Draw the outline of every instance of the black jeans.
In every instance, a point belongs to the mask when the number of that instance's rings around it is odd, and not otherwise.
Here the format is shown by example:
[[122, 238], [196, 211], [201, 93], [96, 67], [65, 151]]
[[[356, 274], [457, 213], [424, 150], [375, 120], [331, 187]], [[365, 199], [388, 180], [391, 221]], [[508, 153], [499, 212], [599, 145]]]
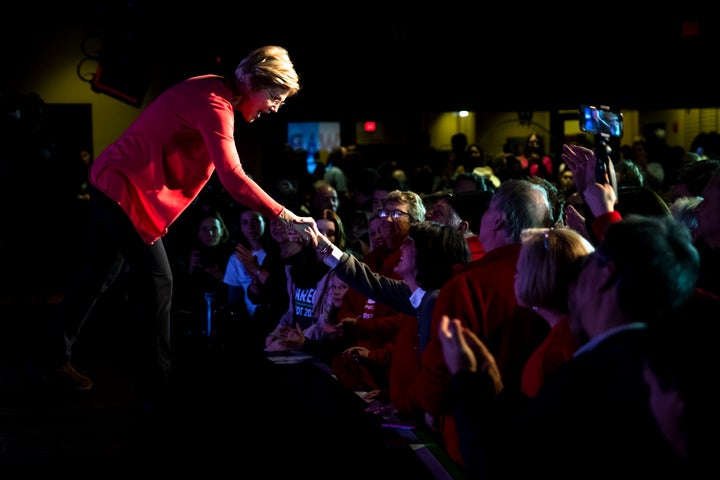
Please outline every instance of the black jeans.
[[[161, 239], [151, 245], [145, 243], [137, 232], [126, 214], [117, 203], [92, 186], [90, 190], [91, 214], [90, 239], [87, 257], [79, 276], [65, 294], [61, 307], [61, 312], [65, 343], [65, 361], [70, 359], [73, 346], [98, 300], [118, 277], [126, 266], [130, 282], [129, 295], [139, 322], [128, 322], [134, 325], [140, 325], [137, 334], [139, 358], [127, 360], [138, 360], [140, 386], [154, 389], [168, 380], [171, 366], [171, 340], [170, 336], [173, 277], [166, 251]], [[128, 355], [134, 355], [134, 348], [129, 346]]]

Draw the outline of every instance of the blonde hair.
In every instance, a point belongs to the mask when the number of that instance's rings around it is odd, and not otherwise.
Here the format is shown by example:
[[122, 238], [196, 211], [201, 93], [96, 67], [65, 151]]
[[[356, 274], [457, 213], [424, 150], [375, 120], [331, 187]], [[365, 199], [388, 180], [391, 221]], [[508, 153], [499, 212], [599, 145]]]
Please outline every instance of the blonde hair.
[[576, 279], [580, 268], [580, 260], [595, 251], [592, 244], [584, 237], [573, 229], [565, 228], [531, 228], [523, 230], [521, 238], [522, 244], [518, 260], [518, 271], [516, 279], [516, 294], [520, 303], [542, 307], [564, 313], [568, 313], [568, 292], [570, 284]]
[[258, 48], [250, 52], [238, 65], [235, 71], [235, 79], [237, 88], [244, 94], [264, 90], [274, 94], [287, 93], [288, 97], [295, 95], [300, 90], [299, 77], [290, 58], [287, 50], [283, 47], [270, 45]]

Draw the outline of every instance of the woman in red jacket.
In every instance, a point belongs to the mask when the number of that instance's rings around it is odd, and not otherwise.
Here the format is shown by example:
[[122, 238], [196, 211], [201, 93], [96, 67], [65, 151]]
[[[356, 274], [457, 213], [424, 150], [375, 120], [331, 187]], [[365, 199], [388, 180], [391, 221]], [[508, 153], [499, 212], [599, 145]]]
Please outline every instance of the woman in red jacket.
[[94, 305], [123, 269], [126, 261], [133, 279], [134, 302], [137, 306], [140, 329], [138, 333], [140, 360], [138, 373], [143, 394], [151, 398], [159, 394], [169, 378], [171, 368], [170, 309], [173, 287], [173, 278], [162, 239], [169, 227], [193, 202], [215, 171], [230, 195], [236, 200], [270, 218], [282, 218], [290, 222], [315, 224], [312, 218], [299, 218], [273, 199], [243, 171], [234, 136], [236, 111], [247, 122], [252, 122], [264, 115], [276, 112], [289, 97], [296, 95], [300, 88], [298, 76], [286, 50], [277, 46], [266, 46], [254, 50], [238, 64], [233, 76], [204, 75], [187, 79], [168, 89], [150, 104], [118, 139], [104, 150], [93, 163], [89, 175], [92, 216], [91, 245], [86, 267], [79, 279], [65, 295], [63, 303], [64, 348], [53, 357], [55, 376], [64, 385], [80, 390], [89, 390], [93, 384], [90, 378], [77, 372], [70, 362], [72, 348]]

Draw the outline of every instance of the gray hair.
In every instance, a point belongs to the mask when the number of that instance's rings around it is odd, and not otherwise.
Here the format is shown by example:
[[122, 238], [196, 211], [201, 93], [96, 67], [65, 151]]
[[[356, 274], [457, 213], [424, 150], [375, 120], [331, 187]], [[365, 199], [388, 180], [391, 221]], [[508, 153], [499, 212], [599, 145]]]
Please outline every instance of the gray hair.
[[516, 243], [520, 243], [522, 239], [522, 231], [528, 228], [547, 228], [552, 227], [552, 215], [547, 190], [541, 186], [524, 179], [510, 179], [502, 183], [490, 203], [496, 205], [498, 210], [503, 213], [505, 224], [505, 230], [509, 238]]

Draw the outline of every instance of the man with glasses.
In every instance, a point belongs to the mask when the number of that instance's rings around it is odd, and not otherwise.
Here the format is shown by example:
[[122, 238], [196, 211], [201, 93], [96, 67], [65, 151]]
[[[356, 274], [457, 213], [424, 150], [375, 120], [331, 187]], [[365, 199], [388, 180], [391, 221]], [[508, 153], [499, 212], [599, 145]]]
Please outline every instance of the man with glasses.
[[[385, 244], [370, 251], [363, 257], [363, 262], [379, 275], [399, 280], [403, 278], [394, 270], [400, 260], [402, 252], [401, 247], [408, 238], [411, 224], [424, 220], [426, 211], [422, 198], [417, 194], [411, 191], [393, 190], [387, 196], [382, 207], [375, 212], [380, 222], [380, 231]], [[376, 301], [364, 295], [355, 289], [350, 288], [343, 298], [343, 302], [338, 313], [338, 318], [356, 318], [358, 322], [369, 319], [396, 315], [400, 313], [397, 309]], [[374, 341], [367, 341], [358, 342], [356, 346], [361, 346], [373, 350], [381, 348], [393, 339], [379, 338]], [[346, 371], [344, 363], [353, 360], [341, 354], [336, 357], [332, 363], [333, 370]], [[387, 372], [377, 372], [376, 378], [384, 378], [387, 384]]]
[[[393, 190], [388, 194], [382, 207], [376, 211], [376, 216], [381, 220], [379, 229], [384, 242], [382, 246], [371, 251], [363, 257], [363, 262], [370, 266], [378, 274], [392, 278], [401, 278], [393, 271], [400, 259], [400, 248], [409, 235], [410, 224], [424, 220], [426, 211], [422, 198], [412, 191]], [[338, 318], [354, 317], [371, 318], [396, 313], [394, 309], [380, 304], [376, 304], [373, 300], [351, 289], [345, 297]]]
[[392, 218], [393, 221], [399, 221], [410, 217], [409, 213], [397, 209], [390, 211], [386, 209], [380, 209], [377, 213], [378, 217], [383, 219]]

